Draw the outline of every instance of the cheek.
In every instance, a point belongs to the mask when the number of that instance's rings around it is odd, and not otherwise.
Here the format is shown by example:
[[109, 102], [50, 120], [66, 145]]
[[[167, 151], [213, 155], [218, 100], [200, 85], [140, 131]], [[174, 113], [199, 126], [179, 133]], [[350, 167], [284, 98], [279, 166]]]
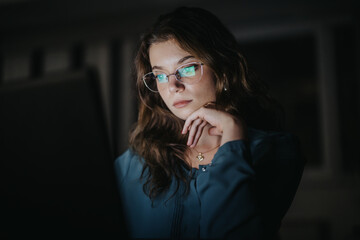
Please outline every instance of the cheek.
[[215, 100], [216, 94], [216, 88], [215, 83], [212, 77], [209, 76], [208, 80], [207, 78], [206, 80], [206, 84], [202, 86], [201, 90], [203, 92], [202, 96], [204, 96], [206, 98], [212, 98], [210, 99]]
[[168, 106], [169, 97], [168, 99], [166, 92], [162, 90], [159, 89], [158, 95], [159, 93], [160, 97], [164, 103]]

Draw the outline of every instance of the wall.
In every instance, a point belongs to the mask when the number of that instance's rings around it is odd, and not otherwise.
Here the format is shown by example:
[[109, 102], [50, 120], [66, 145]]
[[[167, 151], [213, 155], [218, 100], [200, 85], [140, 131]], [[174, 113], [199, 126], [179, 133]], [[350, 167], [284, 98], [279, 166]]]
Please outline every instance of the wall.
[[159, 0], [150, 2], [142, 1], [121, 2], [117, 1], [3, 1], [0, 6], [1, 53], [0, 58], [0, 81], [1, 85], [14, 84], [20, 81], [33, 81], [42, 76], [52, 73], [74, 71], [90, 66], [97, 68], [101, 81], [101, 89], [109, 132], [115, 155], [119, 154], [127, 147], [127, 134], [131, 125], [136, 119], [136, 100], [131, 77], [133, 55], [139, 35], [159, 14], [180, 5], [202, 6], [215, 13], [233, 32], [241, 44], [250, 65], [269, 86], [272, 93], [283, 105], [287, 113], [287, 130], [300, 137], [308, 162], [303, 178], [293, 204], [284, 220], [281, 232], [282, 239], [360, 239], [360, 174], [359, 154], [356, 143], [359, 136], [359, 41], [359, 9], [354, 1], [253, 1], [204, 1], [192, 2], [184, 0], [171, 3]]

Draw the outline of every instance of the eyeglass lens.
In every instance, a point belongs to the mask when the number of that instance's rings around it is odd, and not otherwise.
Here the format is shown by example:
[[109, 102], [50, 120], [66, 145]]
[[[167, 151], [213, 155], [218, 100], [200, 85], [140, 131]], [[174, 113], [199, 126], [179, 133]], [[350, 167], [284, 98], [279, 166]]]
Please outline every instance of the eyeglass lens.
[[202, 64], [200, 63], [191, 63], [184, 65], [177, 69], [175, 73], [167, 75], [166, 74], [166, 73], [160, 71], [156, 71], [146, 74], [143, 78], [146, 87], [152, 91], [158, 91], [158, 85], [160, 85], [168, 82], [171, 75], [174, 75], [176, 79], [177, 80], [184, 83], [189, 84], [193, 84], [200, 80], [202, 75]]

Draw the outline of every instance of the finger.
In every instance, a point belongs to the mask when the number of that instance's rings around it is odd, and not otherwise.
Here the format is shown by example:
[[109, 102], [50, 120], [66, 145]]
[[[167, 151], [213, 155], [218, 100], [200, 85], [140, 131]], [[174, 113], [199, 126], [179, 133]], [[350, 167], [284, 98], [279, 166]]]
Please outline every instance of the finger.
[[201, 119], [197, 119], [193, 121], [190, 128], [189, 133], [187, 144], [188, 146], [192, 145], [193, 141], [197, 131], [198, 127], [202, 122], [202, 120]]
[[208, 132], [210, 136], [222, 136], [222, 131], [221, 131], [216, 127], [213, 127], [209, 128]]
[[197, 144], [202, 134], [204, 128], [207, 124], [207, 122], [203, 120], [201, 124], [199, 125], [195, 136], [192, 144], [191, 147], [195, 147]]
[[196, 111], [191, 114], [186, 120], [183, 127], [182, 134], [186, 134], [189, 130], [191, 126], [189, 125], [192, 125], [192, 122], [199, 118], [203, 119], [203, 113], [202, 109], [200, 109]]

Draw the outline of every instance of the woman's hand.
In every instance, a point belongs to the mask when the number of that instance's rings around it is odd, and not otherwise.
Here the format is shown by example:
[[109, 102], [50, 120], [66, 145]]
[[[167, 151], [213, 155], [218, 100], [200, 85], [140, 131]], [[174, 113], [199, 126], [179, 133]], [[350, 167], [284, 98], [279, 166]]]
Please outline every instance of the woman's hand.
[[209, 128], [208, 134], [212, 136], [221, 136], [221, 141], [220, 146], [230, 141], [244, 139], [246, 138], [245, 133], [245, 129], [244, 124], [241, 120], [236, 118], [232, 115], [226, 112], [206, 107], [201, 107], [201, 108], [192, 113], [186, 120], [182, 132], [183, 135], [189, 132], [189, 135], [187, 145], [191, 147], [195, 147], [203, 133], [202, 133], [205, 126], [208, 124], [212, 127]]

